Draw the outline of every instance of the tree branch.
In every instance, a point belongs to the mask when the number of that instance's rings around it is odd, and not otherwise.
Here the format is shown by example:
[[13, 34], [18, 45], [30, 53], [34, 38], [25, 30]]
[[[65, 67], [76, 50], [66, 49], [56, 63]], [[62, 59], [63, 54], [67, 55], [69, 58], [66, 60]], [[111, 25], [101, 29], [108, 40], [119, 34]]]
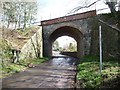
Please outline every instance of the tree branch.
[[100, 1], [102, 0], [98, 0], [94, 2], [87, 6], [82, 7], [80, 6], [77, 7], [72, 10], [68, 13], [67, 14], [73, 13], [79, 10], [84, 8], [88, 8], [93, 5], [99, 1]]

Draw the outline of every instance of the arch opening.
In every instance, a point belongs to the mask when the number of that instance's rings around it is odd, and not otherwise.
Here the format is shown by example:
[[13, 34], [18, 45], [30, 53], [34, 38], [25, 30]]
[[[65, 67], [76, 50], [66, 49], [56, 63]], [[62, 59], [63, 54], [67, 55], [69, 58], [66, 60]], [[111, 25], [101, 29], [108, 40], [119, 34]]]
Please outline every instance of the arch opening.
[[60, 56], [67, 55], [71, 56], [76, 57], [77, 49], [77, 43], [75, 39], [69, 36], [60, 36], [62, 37], [58, 37], [52, 44], [52, 56]]
[[83, 56], [84, 52], [83, 54], [83, 48], [84, 50], [83, 45], [83, 35], [82, 31], [81, 33], [79, 29], [72, 27], [68, 26], [65, 26], [61, 27], [55, 30], [53, 30], [53, 32], [49, 34], [47, 42], [48, 42], [48, 47], [47, 45], [48, 51], [45, 53], [49, 54], [46, 56], [51, 57], [52, 57], [52, 45], [54, 41], [58, 38], [62, 36], [68, 36], [74, 38], [74, 39], [77, 43], [77, 53], [76, 54], [78, 55], [76, 55], [78, 58], [82, 56]]

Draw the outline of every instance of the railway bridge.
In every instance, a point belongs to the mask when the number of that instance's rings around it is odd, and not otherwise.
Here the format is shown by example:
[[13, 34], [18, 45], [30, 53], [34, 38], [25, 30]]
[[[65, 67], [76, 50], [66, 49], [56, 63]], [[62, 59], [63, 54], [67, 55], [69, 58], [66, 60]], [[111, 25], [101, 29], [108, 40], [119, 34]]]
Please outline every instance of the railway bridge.
[[90, 11], [82, 13], [62, 17], [49, 20], [46, 20], [41, 22], [43, 34], [43, 56], [46, 57], [51, 57], [52, 55], [52, 43], [58, 38], [62, 36], [69, 36], [75, 39], [77, 43], [77, 51], [76, 55], [79, 59], [81, 56], [88, 55], [90, 53], [91, 41], [91, 36], [92, 26], [95, 24], [91, 23], [95, 20], [96, 15], [96, 11], [94, 10], [92, 11]]

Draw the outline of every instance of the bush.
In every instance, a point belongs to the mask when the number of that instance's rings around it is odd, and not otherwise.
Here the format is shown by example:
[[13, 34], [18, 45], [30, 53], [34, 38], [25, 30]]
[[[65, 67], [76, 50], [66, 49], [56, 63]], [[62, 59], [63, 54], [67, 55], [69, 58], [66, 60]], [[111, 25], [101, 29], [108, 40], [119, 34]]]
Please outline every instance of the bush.
[[[2, 73], [2, 72], [5, 73], [5, 72], [9, 72], [9, 70], [5, 68], [12, 62], [12, 57], [13, 57], [12, 52], [11, 52], [11, 45], [8, 44], [8, 42], [5, 40], [4, 39], [0, 39], [0, 50], [1, 52], [0, 52], [0, 57], [2, 59], [2, 61], [0, 61], [0, 68], [2, 68], [0, 69], [0, 73]], [[4, 71], [2, 71], [4, 69]], [[1, 75], [0, 77], [2, 77]], [[4, 71], [6, 71], [4, 72]]]

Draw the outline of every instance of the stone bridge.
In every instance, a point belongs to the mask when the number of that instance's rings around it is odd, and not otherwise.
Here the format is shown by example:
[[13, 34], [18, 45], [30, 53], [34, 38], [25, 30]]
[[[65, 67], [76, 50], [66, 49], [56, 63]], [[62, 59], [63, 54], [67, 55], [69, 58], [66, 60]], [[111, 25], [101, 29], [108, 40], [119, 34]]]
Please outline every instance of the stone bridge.
[[62, 17], [49, 20], [42, 21], [41, 23], [43, 31], [43, 56], [46, 57], [51, 57], [52, 55], [52, 43], [58, 38], [65, 35], [68, 36], [69, 36], [75, 39], [77, 43], [77, 57], [80, 57], [84, 55], [88, 55], [90, 52], [91, 36], [91, 29], [92, 31], [91, 21], [93, 21], [96, 15], [96, 11], [94, 10], [92, 11], [86, 12], [72, 15], [68, 16], [66, 16]]

